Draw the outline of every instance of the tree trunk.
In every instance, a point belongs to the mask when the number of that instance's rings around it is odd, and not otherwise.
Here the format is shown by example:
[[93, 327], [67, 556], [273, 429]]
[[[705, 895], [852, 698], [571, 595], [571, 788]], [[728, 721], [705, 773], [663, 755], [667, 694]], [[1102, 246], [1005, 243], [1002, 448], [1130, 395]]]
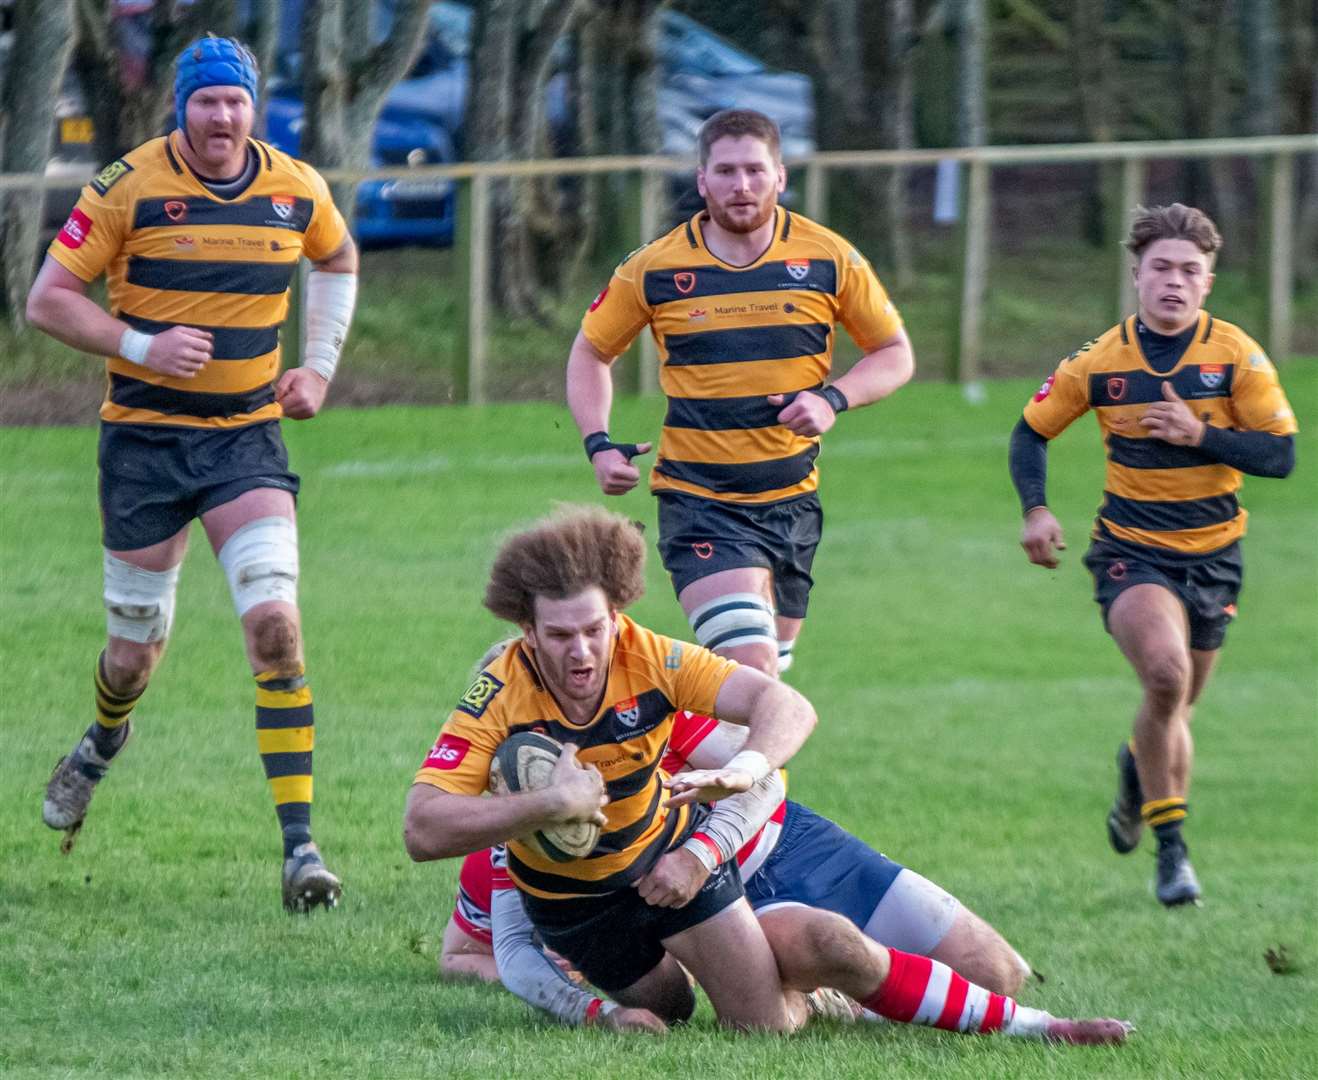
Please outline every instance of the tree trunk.
[[[73, 0], [17, 0], [13, 12], [13, 38], [0, 92], [0, 173], [42, 173], [50, 157], [56, 96], [70, 55], [73, 19]], [[36, 269], [42, 217], [43, 192], [38, 189], [6, 191], [0, 199], [0, 261], [3, 265], [4, 286], [0, 304], [15, 330], [22, 329], [26, 297]]]
[[[301, 138], [301, 158], [325, 168], [369, 169], [374, 126], [387, 94], [411, 66], [423, 43], [428, 0], [397, 0], [389, 33], [378, 43], [374, 41], [370, 25], [371, 6], [358, 0], [316, 0], [305, 5], [300, 29], [303, 59], [304, 126]], [[331, 185], [335, 202], [350, 224], [354, 209], [356, 183]]]
[[[886, 24], [883, 37], [886, 45], [886, 103], [876, 103], [878, 112], [885, 118], [884, 147], [906, 151], [914, 147], [914, 73], [913, 58], [916, 41], [912, 0], [890, 0], [886, 7]], [[902, 290], [909, 288], [914, 279], [910, 237], [906, 219], [907, 167], [897, 166], [889, 171], [885, 206], [895, 289]]]

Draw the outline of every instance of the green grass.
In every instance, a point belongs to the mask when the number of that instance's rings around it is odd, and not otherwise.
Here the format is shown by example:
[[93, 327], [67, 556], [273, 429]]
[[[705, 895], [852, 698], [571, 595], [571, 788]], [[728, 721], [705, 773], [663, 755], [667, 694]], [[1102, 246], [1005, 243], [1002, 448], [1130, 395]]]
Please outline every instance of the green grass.
[[[315, 830], [348, 890], [339, 912], [291, 920], [278, 908], [278, 834], [251, 733], [253, 692], [223, 580], [199, 533], [183, 574], [174, 642], [137, 715], [138, 735], [103, 787], [72, 857], [38, 818], [47, 771], [91, 718], [90, 671], [103, 634], [92, 430], [0, 429], [0, 623], [6, 756], [0, 806], [0, 1076], [352, 1077], [1295, 1076], [1318, 1074], [1312, 1003], [1318, 996], [1318, 751], [1314, 731], [1318, 670], [1318, 521], [1310, 473], [1318, 450], [1318, 361], [1302, 361], [1281, 373], [1303, 426], [1299, 471], [1288, 483], [1248, 480], [1243, 498], [1252, 513], [1241, 615], [1196, 717], [1197, 759], [1189, 836], [1208, 900], [1201, 910], [1162, 911], [1150, 896], [1150, 848], [1121, 860], [1108, 851], [1101, 824], [1114, 785], [1111, 758], [1137, 702], [1136, 684], [1100, 626], [1080, 557], [1103, 475], [1097, 437], [1088, 420], [1053, 445], [1051, 497], [1072, 545], [1057, 573], [1027, 566], [1005, 465], [1006, 434], [1037, 379], [990, 384], [987, 405], [966, 406], [954, 387], [917, 384], [885, 404], [843, 417], [821, 457], [827, 524], [794, 683], [818, 705], [822, 725], [791, 766], [792, 793], [946, 886], [999, 927], [1048, 979], [1021, 997], [1052, 1012], [1131, 1017], [1140, 1033], [1121, 1051], [1054, 1048], [906, 1029], [821, 1028], [791, 1040], [721, 1034], [704, 1003], [692, 1028], [661, 1041], [556, 1029], [495, 988], [441, 986], [434, 954], [452, 904], [457, 862], [413, 866], [402, 852], [399, 820], [410, 777], [498, 624], [479, 607], [480, 585], [499, 534], [560, 500], [598, 499], [566, 412], [547, 403], [486, 408], [331, 410], [313, 423], [285, 425], [295, 466], [302, 472], [303, 605], [319, 722]], [[634, 610], [643, 623], [685, 637], [685, 624], [655, 559], [648, 593]], [[613, 429], [633, 439], [655, 432], [661, 403], [620, 400]], [[638, 491], [611, 504], [653, 524], [653, 500]], [[1285, 945], [1296, 973], [1271, 974], [1263, 951]]]

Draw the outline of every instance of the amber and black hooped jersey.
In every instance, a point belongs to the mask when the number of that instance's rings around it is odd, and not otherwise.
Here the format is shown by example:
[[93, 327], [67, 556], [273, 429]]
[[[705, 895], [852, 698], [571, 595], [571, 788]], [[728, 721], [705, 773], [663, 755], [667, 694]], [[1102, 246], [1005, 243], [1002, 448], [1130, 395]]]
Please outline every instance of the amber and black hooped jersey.
[[1146, 434], [1139, 422], [1150, 403], [1164, 401], [1162, 387], [1167, 380], [1201, 420], [1213, 426], [1286, 435], [1297, 431], [1296, 422], [1273, 367], [1260, 346], [1237, 327], [1202, 312], [1190, 345], [1172, 370], [1162, 375], [1149, 365], [1140, 346], [1135, 317], [1130, 317], [1063, 361], [1026, 406], [1023, 419], [1037, 434], [1052, 440], [1085, 411], [1093, 408], [1103, 434], [1108, 458], [1104, 499], [1092, 535], [1180, 559], [1208, 556], [1238, 540], [1245, 533], [1247, 514], [1235, 498], [1242, 481], [1240, 471], [1211, 459], [1198, 448], [1174, 445]]
[[189, 168], [178, 149], [179, 132], [146, 143], [101, 171], [83, 191], [70, 217], [49, 248], [52, 258], [88, 283], [105, 272], [111, 313], [143, 333], [159, 333], [179, 324], [206, 330], [213, 334], [213, 358], [193, 379], [165, 376], [119, 357], [107, 357], [108, 391], [100, 413], [102, 421], [227, 429], [280, 417], [272, 383], [279, 371], [279, 332], [288, 310], [288, 288], [301, 256], [323, 260], [343, 244], [348, 232], [323, 179], [309, 166], [259, 141], [249, 140], [259, 158], [256, 179], [231, 201], [215, 196]]
[[702, 213], [626, 258], [583, 319], [582, 333], [603, 356], [618, 357], [648, 323], [658, 347], [661, 388], [668, 398], [668, 409], [651, 478], [651, 491], [678, 491], [727, 502], [758, 504], [776, 502], [816, 490], [819, 438], [798, 436], [776, 421], [782, 406], [770, 406], [765, 396], [820, 386], [831, 367], [836, 323], [841, 322], [861, 350], [870, 351], [899, 332], [901, 319], [867, 261], [843, 238], [814, 222], [777, 207], [773, 242], [757, 261], [742, 268], [723, 263], [707, 249], [701, 230]]
[[678, 707], [711, 714], [720, 688], [737, 665], [700, 647], [659, 636], [621, 615], [603, 704], [598, 715], [584, 726], [569, 722], [540, 677], [531, 656], [519, 639], [481, 673], [444, 725], [414, 781], [462, 795], [479, 795], [487, 790], [490, 763], [498, 746], [511, 734], [533, 730], [579, 746], [578, 759], [599, 769], [605, 780], [610, 801], [605, 808], [607, 823], [593, 852], [583, 859], [555, 863], [517, 839], [508, 842], [508, 871], [519, 888], [532, 895], [552, 899], [602, 894], [632, 885], [683, 835], [691, 818], [689, 805], [666, 810], [661, 765]]

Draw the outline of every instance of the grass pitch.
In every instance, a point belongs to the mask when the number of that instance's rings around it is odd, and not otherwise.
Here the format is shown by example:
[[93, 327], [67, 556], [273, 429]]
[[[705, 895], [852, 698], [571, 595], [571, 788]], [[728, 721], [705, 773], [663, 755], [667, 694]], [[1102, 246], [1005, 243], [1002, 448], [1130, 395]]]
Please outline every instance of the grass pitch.
[[[482, 649], [503, 629], [478, 606], [483, 577], [499, 534], [561, 500], [599, 500], [566, 410], [552, 405], [338, 411], [285, 431], [302, 477], [303, 605], [319, 733], [314, 831], [347, 889], [339, 912], [291, 920], [278, 907], [278, 832], [253, 740], [253, 689], [223, 579], [198, 531], [182, 578], [175, 639], [137, 714], [135, 739], [100, 790], [74, 854], [65, 858], [38, 816], [46, 776], [91, 718], [91, 668], [103, 634], [92, 430], [0, 430], [4, 780], [0, 788], [0, 1073], [7, 1077], [463, 1077], [1290, 1076], [1318, 1074], [1312, 1003], [1318, 999], [1318, 747], [1314, 728], [1318, 675], [1318, 520], [1311, 476], [1318, 449], [1318, 363], [1300, 360], [1282, 372], [1302, 426], [1299, 470], [1287, 483], [1248, 479], [1242, 500], [1252, 513], [1241, 615], [1194, 721], [1198, 755], [1187, 836], [1207, 895], [1203, 909], [1163, 911], [1151, 897], [1151, 842], [1124, 860], [1108, 851], [1101, 823], [1113, 791], [1113, 751], [1128, 731], [1137, 685], [1101, 628], [1080, 558], [1103, 476], [1093, 421], [1083, 421], [1052, 446], [1050, 493], [1071, 545], [1059, 572], [1029, 567], [1017, 545], [1018, 513], [1005, 471], [1006, 436], [1037, 380], [990, 385], [987, 404], [966, 406], [955, 388], [924, 384], [840, 420], [821, 457], [826, 523], [811, 611], [791, 680], [818, 705], [822, 725], [790, 768], [793, 794], [942, 884], [998, 926], [1047, 978], [1021, 998], [1060, 1014], [1127, 1016], [1140, 1030], [1123, 1050], [1066, 1049], [892, 1027], [822, 1027], [792, 1039], [725, 1035], [704, 1003], [692, 1027], [662, 1040], [557, 1029], [499, 989], [440, 985], [434, 955], [452, 904], [457, 862], [413, 866], [401, 850], [400, 813], [411, 777]], [[686, 627], [656, 558], [647, 595], [634, 610], [643, 623], [685, 637]], [[641, 439], [657, 432], [661, 403], [625, 400], [614, 410], [617, 435]], [[653, 499], [637, 491], [611, 505], [653, 524]], [[1283, 948], [1289, 962], [1274, 974], [1263, 955]]]

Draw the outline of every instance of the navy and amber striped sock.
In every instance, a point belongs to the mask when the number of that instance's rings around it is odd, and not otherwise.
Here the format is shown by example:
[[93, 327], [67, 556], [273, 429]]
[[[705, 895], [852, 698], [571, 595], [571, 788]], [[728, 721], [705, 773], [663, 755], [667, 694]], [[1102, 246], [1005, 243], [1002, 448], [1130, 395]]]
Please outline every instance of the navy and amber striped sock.
[[105, 668], [105, 653], [101, 652], [94, 673], [96, 720], [86, 731], [85, 738], [90, 739], [97, 755], [107, 763], [115, 756], [124, 743], [128, 733], [128, 719], [146, 687], [129, 697], [110, 689]]
[[1141, 808], [1141, 814], [1146, 824], [1153, 828], [1157, 836], [1160, 847], [1181, 842], [1180, 830], [1181, 824], [1188, 814], [1188, 805], [1185, 799], [1179, 796], [1144, 802]]
[[311, 840], [310, 817], [312, 798], [312, 763], [314, 739], [313, 697], [300, 667], [292, 676], [273, 671], [256, 675], [256, 722], [258, 748], [283, 833], [284, 857], [289, 858], [298, 846]]

